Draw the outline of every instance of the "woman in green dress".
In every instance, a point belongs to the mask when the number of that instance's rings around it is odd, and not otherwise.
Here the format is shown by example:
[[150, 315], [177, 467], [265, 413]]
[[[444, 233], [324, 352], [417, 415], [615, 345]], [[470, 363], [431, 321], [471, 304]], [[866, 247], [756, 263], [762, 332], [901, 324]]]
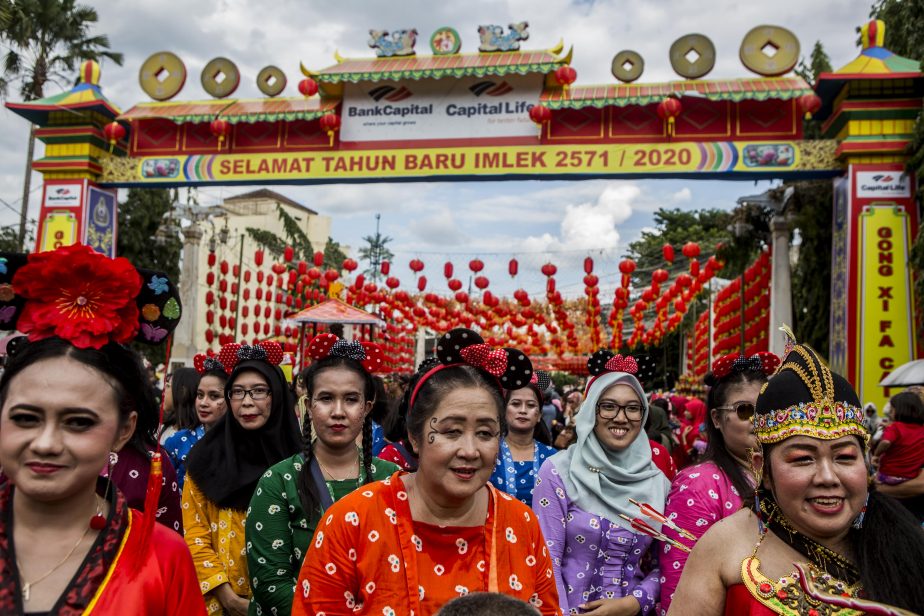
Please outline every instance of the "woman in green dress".
[[[290, 615], [296, 581], [306, 551], [323, 512], [334, 502], [366, 483], [386, 478], [398, 469], [396, 465], [373, 457], [370, 411], [374, 401], [374, 387], [371, 371], [381, 367], [382, 353], [377, 345], [342, 340], [331, 334], [321, 334], [310, 343], [308, 353], [315, 361], [305, 373], [307, 412], [303, 422], [303, 451], [271, 467], [260, 480], [251, 501], [246, 524], [246, 548], [253, 595], [248, 614], [283, 616]], [[356, 446], [356, 439], [362, 432], [362, 450]]]

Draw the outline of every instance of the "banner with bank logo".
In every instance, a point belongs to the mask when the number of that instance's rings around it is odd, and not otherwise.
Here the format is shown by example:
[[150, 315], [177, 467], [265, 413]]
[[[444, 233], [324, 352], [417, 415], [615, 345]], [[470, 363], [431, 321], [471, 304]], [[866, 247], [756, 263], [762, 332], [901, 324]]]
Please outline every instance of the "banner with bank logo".
[[343, 96], [341, 138], [343, 142], [446, 140], [537, 136], [538, 129], [527, 113], [539, 98], [544, 77], [537, 75], [469, 77], [456, 80], [432, 80], [346, 84]]

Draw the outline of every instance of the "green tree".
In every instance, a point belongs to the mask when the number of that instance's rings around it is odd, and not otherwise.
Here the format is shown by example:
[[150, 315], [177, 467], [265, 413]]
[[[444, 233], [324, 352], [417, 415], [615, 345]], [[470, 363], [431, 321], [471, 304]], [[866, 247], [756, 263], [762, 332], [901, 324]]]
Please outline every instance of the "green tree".
[[[72, 76], [81, 61], [107, 58], [121, 65], [123, 58], [121, 53], [110, 51], [108, 37], [104, 35], [90, 35], [90, 27], [99, 20], [95, 8], [76, 4], [76, 0], [3, 0], [0, 4], [0, 42], [6, 48], [3, 60], [3, 72], [0, 78], [0, 96], [5, 97], [11, 83], [19, 82], [19, 93], [25, 101], [44, 98], [46, 85], [50, 82], [64, 87], [73, 80]], [[33, 126], [28, 141], [19, 237], [20, 248], [24, 245], [35, 140]]]
[[815, 85], [820, 74], [832, 72], [833, 70], [830, 60], [822, 45], [821, 41], [816, 41], [807, 63], [805, 58], [801, 58], [794, 72], [811, 85]]
[[[267, 230], [249, 227], [245, 230], [251, 239], [266, 250], [277, 259], [282, 259], [286, 246], [292, 246], [296, 260], [301, 260], [312, 263], [315, 250], [311, 242], [296, 220], [277, 204], [277, 214], [283, 225], [284, 234], [281, 236]], [[346, 256], [339, 244], [329, 237], [323, 251], [324, 255], [323, 267], [339, 271]]]
[[394, 258], [394, 254], [387, 246], [394, 239], [383, 235], [377, 230], [375, 234], [363, 237], [363, 241], [367, 244], [358, 250], [359, 257], [369, 263], [368, 267], [364, 269], [364, 274], [369, 275], [377, 282], [380, 272], [380, 264], [384, 261], [390, 261]]
[[[117, 255], [128, 258], [135, 266], [160, 271], [168, 275], [175, 285], [179, 285], [180, 256], [182, 245], [179, 237], [159, 238], [156, 242], [155, 237], [163, 221], [165, 214], [173, 208], [176, 195], [165, 189], [146, 189], [130, 189], [124, 202], [120, 203], [118, 209]], [[134, 348], [145, 356], [155, 365], [164, 361], [166, 348], [162, 345], [154, 346], [135, 344]]]

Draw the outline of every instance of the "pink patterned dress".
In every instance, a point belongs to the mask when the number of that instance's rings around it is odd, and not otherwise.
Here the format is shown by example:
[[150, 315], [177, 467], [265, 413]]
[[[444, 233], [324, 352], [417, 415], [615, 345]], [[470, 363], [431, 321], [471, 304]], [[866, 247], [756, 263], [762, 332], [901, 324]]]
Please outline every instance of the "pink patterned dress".
[[[711, 461], [680, 470], [673, 480], [666, 503], [664, 513], [678, 525], [699, 538], [715, 523], [739, 510], [742, 505], [741, 497], [726, 474]], [[660, 602], [662, 616], [667, 613], [675, 590], [678, 585], [688, 554], [664, 543], [660, 557], [660, 569], [661, 573]], [[671, 538], [691, 547], [694, 543], [665, 527], [661, 530]]]

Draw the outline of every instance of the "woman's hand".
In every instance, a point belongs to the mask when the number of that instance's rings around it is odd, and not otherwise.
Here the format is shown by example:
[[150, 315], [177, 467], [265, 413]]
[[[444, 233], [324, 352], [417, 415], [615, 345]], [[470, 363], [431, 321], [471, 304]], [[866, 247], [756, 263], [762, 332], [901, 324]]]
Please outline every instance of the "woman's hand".
[[247, 616], [249, 604], [249, 600], [236, 595], [231, 588], [229, 584], [225, 583], [218, 587], [214, 592], [216, 597], [226, 612], [232, 616]]
[[637, 599], [632, 596], [628, 596], [617, 599], [604, 599], [592, 601], [583, 604], [579, 607], [583, 610], [583, 614], [589, 616], [634, 616], [640, 612], [641, 607]]

